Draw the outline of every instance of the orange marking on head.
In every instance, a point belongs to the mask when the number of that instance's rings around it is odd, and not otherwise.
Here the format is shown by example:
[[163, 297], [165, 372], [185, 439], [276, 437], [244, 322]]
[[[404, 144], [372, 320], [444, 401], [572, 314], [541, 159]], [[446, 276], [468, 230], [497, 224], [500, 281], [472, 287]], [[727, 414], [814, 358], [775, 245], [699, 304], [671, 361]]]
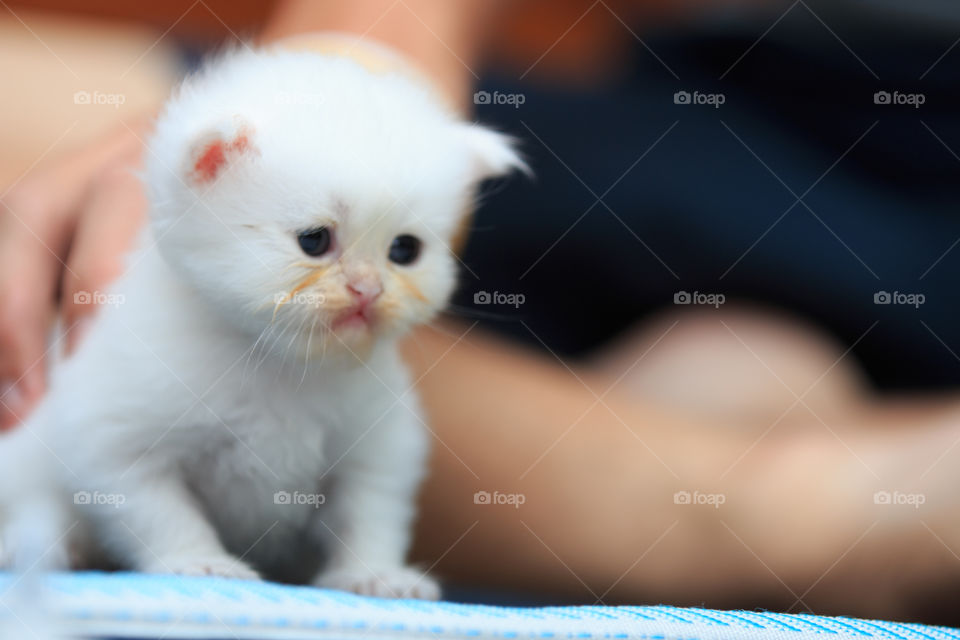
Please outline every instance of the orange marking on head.
[[208, 183], [214, 180], [230, 159], [246, 153], [251, 147], [250, 141], [246, 132], [242, 131], [231, 141], [226, 143], [218, 137], [205, 145], [199, 153], [193, 167], [194, 177], [201, 183]]
[[207, 145], [197, 160], [194, 166], [194, 171], [201, 182], [208, 182], [213, 180], [220, 169], [226, 163], [226, 156], [224, 148], [224, 144], [221, 140], [217, 140]]
[[249, 147], [249, 139], [245, 131], [238, 134], [230, 145], [231, 151], [238, 153], [244, 153]]

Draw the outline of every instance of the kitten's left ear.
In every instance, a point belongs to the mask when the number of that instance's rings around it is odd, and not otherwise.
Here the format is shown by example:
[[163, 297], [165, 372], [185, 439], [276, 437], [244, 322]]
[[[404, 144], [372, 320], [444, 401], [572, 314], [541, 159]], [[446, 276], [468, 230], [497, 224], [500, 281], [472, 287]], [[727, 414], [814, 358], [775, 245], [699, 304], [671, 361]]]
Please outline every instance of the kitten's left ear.
[[189, 159], [188, 176], [193, 184], [202, 185], [213, 183], [229, 167], [243, 158], [258, 153], [252, 142], [252, 135], [250, 127], [242, 122], [232, 123], [228, 133], [218, 128], [207, 132], [194, 141], [190, 148]]
[[459, 125], [460, 129], [459, 134], [467, 146], [473, 159], [474, 167], [474, 179], [478, 181], [505, 175], [513, 171], [518, 170], [529, 176], [532, 172], [527, 164], [515, 148], [515, 139], [509, 136], [476, 124]]

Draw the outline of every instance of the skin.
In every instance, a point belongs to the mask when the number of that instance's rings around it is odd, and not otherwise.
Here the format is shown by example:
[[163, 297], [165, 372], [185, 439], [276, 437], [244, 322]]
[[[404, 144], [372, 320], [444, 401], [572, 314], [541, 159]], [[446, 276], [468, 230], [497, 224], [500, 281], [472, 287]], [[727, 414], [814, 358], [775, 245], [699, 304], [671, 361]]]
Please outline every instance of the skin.
[[[957, 404], [950, 398], [878, 398], [871, 394], [842, 348], [791, 320], [755, 308], [654, 319], [588, 362], [568, 363], [500, 341], [453, 320], [415, 332], [405, 347], [435, 435], [431, 474], [424, 489], [414, 558], [447, 578], [498, 587], [545, 590], [580, 602], [668, 601], [672, 603], [771, 608], [888, 617], [920, 616], [911, 599], [935, 607], [931, 594], [960, 581], [957, 487], [960, 454]], [[10, 427], [27, 414], [44, 392], [46, 331], [58, 311], [68, 329], [67, 350], [75, 346], [94, 307], [74, 302], [77, 291], [102, 291], [119, 272], [122, 254], [143, 222], [144, 198], [130, 170], [139, 164], [141, 129], [123, 127], [105, 139], [26, 176], [3, 195], [0, 230], [0, 424]], [[282, 3], [260, 36], [263, 43], [319, 29], [359, 33], [402, 51], [465, 110], [485, 27], [494, 20], [497, 2], [406, 0], [409, 11], [386, 0], [323, 4], [294, 0]], [[892, 490], [924, 494], [926, 502], [917, 510], [875, 504], [874, 492]], [[523, 495], [522, 507], [474, 504], [477, 490]], [[675, 503], [674, 494], [683, 490], [725, 497], [720, 507]]]
[[[445, 575], [502, 588], [548, 590], [577, 602], [634, 603], [641, 601], [719, 607], [742, 607], [908, 619], [949, 620], [916, 605], [944, 595], [937, 588], [958, 583], [960, 564], [951, 550], [960, 548], [956, 494], [960, 408], [949, 398], [880, 399], [858, 387], [859, 373], [843, 360], [823, 375], [842, 353], [817, 334], [768, 313], [736, 309], [707, 317], [688, 314], [653, 321], [593, 363], [569, 364], [494, 339], [456, 323], [419, 332], [406, 348], [436, 434], [433, 475], [424, 492], [417, 555]], [[765, 360], [741, 364], [736, 388], [741, 408], [737, 413], [709, 394], [688, 395], [683, 406], [659, 391], [691, 388], [690, 374], [674, 366], [676, 353], [691, 346], [709, 354], [686, 370], [721, 382], [730, 372], [729, 329]], [[925, 495], [923, 507], [901, 510], [873, 503], [874, 492], [896, 489]], [[473, 504], [477, 490], [522, 494], [526, 501], [520, 508]], [[684, 490], [725, 496], [720, 508], [674, 503], [674, 492]], [[784, 341], [778, 351], [764, 353], [764, 337], [748, 333], [758, 323]], [[659, 340], [660, 359], [630, 347]], [[643, 389], [651, 376], [661, 376], [657, 389]], [[661, 336], [676, 321], [677, 340]], [[628, 371], [618, 365], [625, 356], [637, 365]]]

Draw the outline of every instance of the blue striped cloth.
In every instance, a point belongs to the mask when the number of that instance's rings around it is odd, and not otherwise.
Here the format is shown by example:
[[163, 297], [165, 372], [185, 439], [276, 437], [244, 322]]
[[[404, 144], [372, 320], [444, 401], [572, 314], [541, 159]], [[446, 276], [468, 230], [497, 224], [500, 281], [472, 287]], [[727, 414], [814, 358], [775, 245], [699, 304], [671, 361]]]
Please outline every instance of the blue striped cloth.
[[960, 640], [960, 630], [914, 624], [743, 611], [722, 611], [664, 606], [597, 606], [520, 608], [369, 598], [328, 590], [224, 579], [93, 572], [49, 575], [25, 587], [15, 576], [0, 574], [0, 630], [3, 638], [30, 638], [36, 622], [82, 637], [135, 639], [166, 638], [262, 640], [362, 638], [366, 640], [523, 638], [556, 639], [735, 640], [743, 639], [796, 640], [811, 638], [826, 640], [881, 638], [888, 640]]

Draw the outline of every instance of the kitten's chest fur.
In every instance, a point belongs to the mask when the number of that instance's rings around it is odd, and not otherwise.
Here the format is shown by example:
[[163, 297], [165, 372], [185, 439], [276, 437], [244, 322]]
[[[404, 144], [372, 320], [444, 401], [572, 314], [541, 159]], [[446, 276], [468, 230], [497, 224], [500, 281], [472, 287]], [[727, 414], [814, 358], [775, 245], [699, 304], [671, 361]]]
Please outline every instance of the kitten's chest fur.
[[269, 568], [273, 578], [300, 583], [315, 574], [321, 558], [314, 531], [327, 514], [327, 498], [336, 476], [336, 462], [350, 444], [337, 410], [333, 408], [327, 393], [313, 388], [284, 388], [262, 383], [253, 389], [247, 379], [242, 388], [246, 391], [209, 399], [208, 421], [196, 427], [204, 433], [196, 438], [185, 434], [180, 462], [184, 479], [194, 492], [227, 549], [262, 569]]
[[231, 383], [218, 385], [213, 398], [206, 398], [202, 407], [191, 413], [191, 419], [197, 422], [184, 430], [181, 444], [184, 448], [183, 464], [185, 473], [218, 487], [240, 475], [254, 485], [265, 481], [272, 485], [298, 483], [304, 488], [314, 482], [341, 445], [343, 426], [339, 417], [343, 411], [320, 399], [328, 395], [320, 389], [289, 390], [276, 385], [257, 385], [255, 379], [252, 384], [248, 380], [230, 390]]

